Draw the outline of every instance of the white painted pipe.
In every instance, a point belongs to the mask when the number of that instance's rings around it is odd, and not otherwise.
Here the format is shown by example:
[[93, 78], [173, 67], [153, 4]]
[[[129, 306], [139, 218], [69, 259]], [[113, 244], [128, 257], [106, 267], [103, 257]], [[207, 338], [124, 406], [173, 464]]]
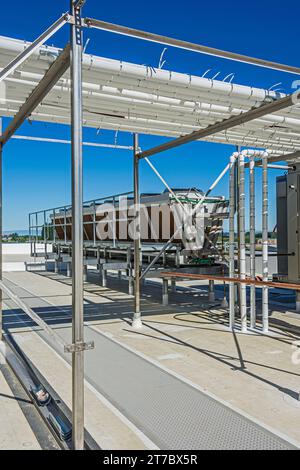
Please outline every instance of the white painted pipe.
[[[263, 281], [268, 281], [268, 165], [268, 157], [264, 156], [262, 160], [263, 167], [262, 182], [262, 253], [263, 275]], [[262, 318], [263, 332], [267, 333], [269, 328], [268, 295], [268, 287], [266, 286], [262, 288]]]
[[[182, 109], [188, 107], [195, 116], [205, 112], [212, 116], [223, 116], [223, 118], [238, 114], [242, 111], [246, 111], [248, 108], [244, 104], [243, 109], [235, 108], [232, 106], [221, 106], [203, 102], [199, 103], [194, 102], [192, 103], [181, 102], [181, 104], [178, 108], [178, 112], [182, 111]], [[141, 106], [144, 102], [144, 108], [142, 108], [149, 113], [156, 106], [152, 99], [152, 101], [143, 100], [139, 99], [129, 98], [118, 95], [105, 96], [107, 95], [90, 91], [85, 91], [83, 88], [83, 94], [86, 98], [86, 100], [90, 97], [94, 107], [97, 102], [97, 97], [100, 101], [99, 106], [103, 106], [106, 101], [108, 107], [109, 106], [116, 102], [122, 105], [122, 100], [124, 104], [131, 105], [131, 113], [134, 105]], [[300, 123], [300, 112], [298, 115], [298, 119], [279, 115], [268, 115], [261, 119], [256, 120], [255, 123], [268, 122], [284, 124], [299, 131]], [[50, 96], [54, 96], [56, 90], [60, 98], [56, 98], [56, 105], [58, 101], [60, 104], [68, 102], [69, 88], [56, 85], [50, 93], [45, 102], [48, 102]], [[38, 82], [21, 81], [18, 79], [13, 77], [8, 79], [8, 81], [14, 82], [22, 85], [22, 89], [26, 83], [29, 88], [35, 86]], [[163, 108], [163, 103], [159, 103], [158, 109], [161, 116], [164, 108], [175, 113], [176, 109], [175, 105], [164, 105], [168, 107]], [[65, 99], [61, 98], [64, 93]], [[274, 134], [274, 129], [271, 130]]]
[[[170, 85], [170, 83], [186, 89], [201, 89], [205, 91], [214, 91], [217, 93], [229, 96], [242, 96], [246, 99], [262, 101], [268, 96], [275, 98], [285, 95], [271, 91], [229, 83], [191, 75], [168, 71], [163, 69], [155, 69], [151, 67], [143, 66], [105, 58], [84, 54], [83, 59], [83, 66], [84, 70], [101, 72], [102, 73], [107, 73], [108, 77], [112, 74], [121, 76], [124, 75], [134, 78], [141, 82], [143, 79], [154, 83], [159, 82], [164, 82]], [[4, 54], [5, 50], [12, 54], [22, 51], [29, 43], [8, 38], [0, 37], [0, 48]], [[57, 48], [42, 46], [41, 51], [35, 51], [33, 57], [40, 59], [34, 63], [37, 63], [44, 60], [49, 63], [62, 50]]]
[[[255, 280], [256, 268], [256, 263], [255, 250], [256, 246], [255, 229], [255, 155], [250, 156], [249, 169], [249, 196], [250, 226], [250, 275], [251, 279]], [[250, 289], [250, 327], [255, 329], [256, 323], [256, 286], [251, 284]]]
[[[229, 188], [229, 277], [233, 278], [235, 274], [235, 170], [234, 165], [237, 157], [233, 154], [230, 158]], [[229, 327], [234, 330], [235, 322], [235, 287], [234, 283], [229, 283]]]
[[[245, 158], [243, 154], [239, 154], [238, 160], [239, 166], [238, 172], [239, 178], [239, 211], [238, 215], [239, 219], [239, 256], [240, 276], [241, 280], [246, 278], [246, 258], [245, 235], [245, 171], [244, 166], [245, 162]], [[242, 332], [247, 332], [247, 314], [246, 291], [246, 284], [240, 284], [240, 306], [241, 328]]]
[[[178, 131], [163, 128], [166, 127], [170, 127], [174, 130], [174, 125], [166, 126], [159, 121], [154, 121], [150, 123], [142, 121], [140, 125], [136, 119], [131, 125], [132, 120], [122, 120], [122, 122], [126, 122], [129, 124], [121, 124], [112, 118], [108, 118], [113, 122], [104, 122], [101, 120], [89, 118], [85, 112], [84, 115], [84, 126], [99, 128], [99, 124], [102, 128], [131, 132], [134, 124], [134, 129], [141, 133], [157, 135], [163, 135], [172, 137], [176, 137], [188, 131], [183, 131], [183, 129], [189, 126], [180, 126]], [[287, 153], [291, 153], [300, 149], [300, 145], [274, 143], [274, 137], [272, 141], [267, 141], [263, 137], [262, 139], [246, 137], [243, 137], [242, 131], [236, 132], [228, 132], [224, 136], [220, 135], [215, 135], [203, 140], [216, 142], [231, 143], [235, 142], [236, 144], [245, 145], [249, 145], [250, 144], [255, 147], [262, 147], [270, 144], [273, 148], [273, 155], [278, 155]], [[33, 121], [36, 120], [48, 122], [55, 122], [68, 124], [71, 120], [64, 109], [65, 116], [57, 114], [44, 114], [39, 111], [33, 112], [30, 119]], [[0, 107], [0, 111], [3, 116], [9, 115], [12, 113], [7, 113], [6, 110]], [[159, 128], [155, 128], [154, 125], [159, 126]]]

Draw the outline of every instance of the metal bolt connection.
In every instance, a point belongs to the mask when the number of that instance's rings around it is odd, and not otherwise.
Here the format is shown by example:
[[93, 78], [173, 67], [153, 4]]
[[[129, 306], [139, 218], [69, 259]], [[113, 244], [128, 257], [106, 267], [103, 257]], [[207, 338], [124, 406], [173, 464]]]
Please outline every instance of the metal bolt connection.
[[81, 352], [82, 351], [90, 350], [94, 349], [94, 342], [92, 341], [90, 342], [79, 342], [65, 346], [64, 351], [64, 352], [69, 353]]
[[81, 7], [76, 7], [75, 10], [74, 14], [75, 12], [74, 18], [75, 18], [76, 36], [76, 44], [81, 46], [82, 45], [82, 41], [81, 24]]

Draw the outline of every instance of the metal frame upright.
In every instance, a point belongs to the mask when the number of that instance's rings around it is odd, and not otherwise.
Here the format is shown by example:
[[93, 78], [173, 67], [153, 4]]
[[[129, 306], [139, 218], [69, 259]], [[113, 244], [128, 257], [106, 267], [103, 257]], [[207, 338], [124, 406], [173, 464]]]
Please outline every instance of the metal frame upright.
[[72, 340], [74, 347], [72, 354], [72, 395], [73, 411], [72, 415], [73, 443], [75, 449], [84, 449], [84, 334], [83, 289], [83, 181], [82, 158], [82, 40], [81, 17], [81, 9], [86, 0], [71, 0], [70, 9], [74, 19], [74, 23], [70, 25], [71, 53], [71, 130], [72, 152], [72, 326]]

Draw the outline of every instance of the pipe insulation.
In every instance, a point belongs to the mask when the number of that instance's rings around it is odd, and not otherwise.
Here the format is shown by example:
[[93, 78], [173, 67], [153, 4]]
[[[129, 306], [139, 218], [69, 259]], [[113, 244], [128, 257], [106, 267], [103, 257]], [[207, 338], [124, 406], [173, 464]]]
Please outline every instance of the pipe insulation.
[[[245, 167], [244, 169], [245, 162], [245, 158], [243, 154], [239, 154], [238, 159], [238, 171], [239, 193], [239, 209], [238, 213], [239, 223], [239, 232], [238, 236], [239, 244], [239, 256], [240, 278], [245, 280], [246, 276], [246, 257], [245, 234]], [[247, 314], [246, 291], [246, 287], [243, 283], [240, 286], [240, 307], [241, 329], [242, 332], [247, 332]]]
[[[248, 86], [241, 85], [160, 69], [84, 54], [83, 59], [83, 90], [84, 125], [90, 127], [151, 134], [169, 137], [179, 137], [197, 129], [202, 129], [214, 123], [245, 112], [266, 102], [283, 98], [284, 94]], [[296, 152], [300, 147], [300, 109], [294, 105], [281, 110], [203, 139], [204, 140], [273, 150], [276, 154]], [[59, 54], [61, 49], [42, 45], [18, 68], [3, 81], [4, 92], [0, 94], [0, 110], [3, 116], [13, 116], [21, 106]], [[69, 109], [70, 75], [68, 70], [31, 116], [31, 121], [38, 120], [46, 122], [69, 123]], [[30, 43], [0, 36], [0, 66], [3, 67], [24, 50]]]

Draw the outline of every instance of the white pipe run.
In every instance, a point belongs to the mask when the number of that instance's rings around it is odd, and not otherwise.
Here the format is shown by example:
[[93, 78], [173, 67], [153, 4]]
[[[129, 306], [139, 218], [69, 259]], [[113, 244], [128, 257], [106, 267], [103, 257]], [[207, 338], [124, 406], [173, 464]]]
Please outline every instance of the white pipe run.
[[[178, 131], [174, 130], [175, 124], [171, 125], [162, 121], [132, 118], [119, 120], [115, 117], [111, 116], [106, 116], [96, 120], [94, 114], [85, 112], [84, 115], [84, 125], [90, 127], [126, 131], [131, 132], [133, 124], [135, 129], [142, 133], [175, 137], [189, 132], [191, 126], [176, 124]], [[290, 153], [299, 150], [299, 145], [295, 145], [284, 142], [282, 140], [277, 142], [274, 137], [268, 141], [264, 136], [260, 139], [256, 137], [250, 137], [244, 134], [241, 126], [239, 129], [221, 133], [202, 140], [213, 141], [231, 144], [234, 142], [245, 146], [250, 145], [254, 147], [262, 147], [271, 146], [270, 150], [275, 150], [274, 154]], [[69, 124], [70, 119], [66, 109], [59, 109], [55, 108], [56, 111], [60, 111], [62, 115], [56, 114], [50, 114], [39, 111], [44, 110], [47, 106], [40, 106], [30, 117], [31, 120], [38, 120], [48, 122], [56, 122]], [[0, 111], [3, 116], [11, 115], [4, 109], [0, 107]], [[17, 109], [13, 111], [17, 112]]]
[[[212, 92], [217, 95], [232, 97], [242, 97], [243, 101], [251, 99], [260, 102], [264, 101], [268, 97], [276, 99], [285, 95], [271, 91], [209, 79], [181, 73], [173, 72], [161, 69], [156, 69], [149, 67], [85, 54], [83, 57], [83, 69], [88, 72], [97, 71], [96, 79], [99, 80], [99, 73], [106, 73], [112, 82], [118, 77], [124, 76], [135, 79], [139, 84], [143, 79], [149, 83], [155, 83], [159, 82], [166, 83], [169, 88], [171, 84], [180, 88], [192, 90], [202, 90], [206, 93]], [[61, 50], [53, 47], [42, 46], [40, 50], [35, 52], [30, 58], [36, 64], [40, 64], [51, 63]], [[10, 38], [0, 37], [0, 47], [1, 53], [8, 50], [11, 54], [21, 52], [29, 43], [16, 40]]]
[[[93, 127], [100, 127], [132, 131], [138, 126], [139, 132], [151, 133], [159, 135], [174, 136], [182, 135], [198, 128], [203, 128], [217, 120], [221, 120], [259, 104], [267, 97], [278, 98], [278, 94], [274, 92], [178, 73], [93, 56], [85, 55], [83, 60], [86, 77], [83, 88], [87, 109], [84, 116], [86, 126], [90, 121]], [[282, 113], [269, 115], [232, 131], [213, 136], [205, 140], [226, 142], [259, 147], [269, 147], [275, 151], [288, 153], [298, 150], [299, 135], [295, 132], [290, 133], [290, 128], [300, 132], [300, 113], [295, 107]], [[55, 122], [66, 122], [64, 117], [68, 110], [57, 105], [63, 103], [68, 104], [69, 80], [67, 73], [50, 94], [50, 103], [45, 99], [44, 103], [50, 107], [48, 112], [41, 112], [41, 106], [34, 115], [34, 119]], [[60, 49], [43, 46], [40, 50], [35, 52], [26, 65], [44, 72], [59, 53]], [[38, 84], [39, 77], [32, 72], [20, 70], [10, 80], [21, 86], [28, 87], [26, 96]], [[4, 50], [5, 57], [12, 56], [23, 50], [27, 43], [7, 38], [0, 37], [0, 49]], [[109, 111], [115, 107], [111, 114], [123, 112], [124, 117], [110, 116], [95, 118], [94, 114], [105, 110]], [[168, 93], [172, 96], [164, 96], [140, 92], [143, 85], [153, 92], [153, 86], [160, 94]], [[269, 124], [279, 124], [290, 127], [286, 131], [275, 128], [260, 130]], [[122, 88], [128, 84], [138, 89], [132, 91], [117, 88], [118, 80], [122, 80]], [[2, 114], [11, 115], [15, 110], [8, 105], [7, 109], [2, 105]], [[178, 100], [175, 93], [190, 94], [189, 100]], [[213, 100], [215, 103], [199, 102], [195, 101], [195, 96], [199, 92], [205, 101]], [[11, 101], [16, 96], [26, 99], [17, 88], [16, 94], [10, 93]], [[97, 83], [90, 83], [94, 76]], [[99, 79], [107, 85], [98, 84]], [[37, 80], [22, 80], [36, 77]], [[234, 108], [233, 102], [240, 103]], [[44, 106], [43, 111], [48, 109]]]
[[[238, 161], [239, 189], [239, 210], [238, 214], [239, 220], [239, 254], [240, 276], [241, 280], [246, 278], [246, 257], [245, 234], [245, 169], [244, 167], [245, 163], [245, 159], [243, 154], [239, 154]], [[246, 285], [241, 283], [239, 287], [240, 291], [240, 306], [241, 328], [241, 332], [247, 332], [247, 314], [246, 291]]]
[[[115, 88], [110, 92], [105, 92], [105, 87], [100, 88], [99, 84], [94, 86], [100, 90], [83, 89], [86, 106], [90, 100], [94, 106], [98, 99], [100, 106], [105, 102], [113, 106], [113, 103], [130, 105], [133, 111], [135, 106], [139, 106], [141, 110], [149, 111], [152, 107], [160, 112], [164, 110], [173, 112], [177, 111], [181, 113], [184, 112], [191, 113], [195, 116], [204, 112], [210, 113], [209, 115], [221, 118], [230, 117], [230, 115], [237, 115], [253, 106], [252, 102], [250, 107], [248, 102], [244, 100], [239, 107], [233, 107], [231, 103], [228, 107], [228, 98], [226, 105], [214, 104], [209, 102], [212, 98], [208, 93], [202, 98], [204, 102], [190, 101], [174, 100], [168, 103], [163, 101], [164, 97], [156, 95], [156, 100], [147, 95], [142, 98], [140, 93], [135, 93], [130, 97], [123, 94], [120, 90]], [[259, 123], [273, 123], [284, 124], [296, 130], [300, 130], [300, 111], [295, 107], [295, 113], [283, 111], [280, 115], [274, 114], [266, 115], [264, 118], [253, 121]], [[69, 82], [67, 87], [61, 83], [55, 86], [48, 96], [55, 96], [59, 103], [68, 102], [69, 90]], [[20, 80], [19, 78], [11, 77], [6, 81], [21, 85], [27, 88], [27, 94], [37, 85], [38, 81]], [[62, 95], [68, 97], [63, 100]], [[13, 97], [16, 96], [14, 91]]]
[[[233, 154], [230, 158], [229, 188], [229, 277], [233, 278], [235, 275], [235, 170], [234, 165], [238, 154]], [[235, 284], [230, 282], [229, 287], [229, 325], [230, 329], [234, 329], [235, 323]]]
[[[263, 167], [262, 184], [262, 254], [263, 276], [263, 281], [268, 281], [268, 158], [266, 154], [262, 160]], [[267, 333], [269, 328], [268, 307], [268, 287], [266, 286], [262, 288], [262, 320], [263, 332]]]
[[[288, 144], [277, 144], [270, 140], [254, 138], [245, 138], [243, 135], [236, 132], [227, 132], [226, 135], [215, 135], [201, 140], [205, 141], [232, 144], [244, 146], [251, 146], [260, 148], [267, 147], [268, 153], [275, 155], [285, 155], [299, 150], [300, 146]], [[94, 116], [88, 117], [84, 112], [84, 126], [99, 129], [116, 130], [126, 132], [132, 132], [132, 124], [126, 120], [122, 120], [126, 122], [126, 125], [115, 121], [110, 117], [111, 122], [95, 120]], [[157, 128], [146, 123], [139, 123], [135, 121], [134, 124], [134, 129], [139, 133], [162, 136], [175, 137], [182, 135], [181, 131], [176, 131], [168, 129], [164, 129], [164, 126]], [[54, 115], [37, 112], [33, 112], [30, 118], [31, 121], [53, 122], [54, 123], [69, 124], [70, 120], [69, 116]], [[4, 116], [8, 116], [11, 114], [7, 114], [6, 110], [0, 107], [0, 113]]]
[[[252, 280], [255, 280], [256, 268], [256, 259], [255, 250], [256, 246], [255, 231], [255, 156], [251, 154], [249, 165], [249, 207], [250, 237], [250, 276]], [[256, 286], [251, 284], [250, 289], [250, 327], [255, 329], [256, 323]]]
[[[283, 146], [288, 145], [290, 140], [283, 137], [279, 137], [275, 138], [272, 131], [265, 130], [264, 132], [259, 132], [255, 131], [255, 136], [262, 136], [262, 143], [264, 144], [266, 141], [266, 133], [270, 133], [270, 137], [274, 143], [275, 140], [277, 140], [283, 144]], [[187, 129], [187, 132], [194, 130], [199, 128], [199, 125], [195, 124], [194, 125], [190, 125], [186, 123], [166, 123], [165, 126], [168, 125], [171, 131], [176, 125], [181, 130]], [[49, 113], [53, 109], [58, 110], [58, 108], [53, 105], [48, 105], [44, 104], [38, 108], [37, 113], [41, 109], [44, 111], [49, 108]], [[130, 119], [153, 122], [155, 125], [158, 121], [155, 119], [150, 120], [143, 118], [134, 116], [134, 112], [132, 117], [127, 117], [127, 120]], [[244, 130], [245, 126], [238, 129], [238, 133], [245, 133], [250, 136], [249, 139], [253, 139], [251, 136], [253, 133], [249, 124], [249, 130]], [[59, 108], [60, 112], [66, 115], [68, 114], [68, 108]], [[208, 121], [206, 118], [204, 127], [215, 121]], [[108, 116], [112, 119], [117, 119], [117, 116]], [[11, 109], [12, 115], [15, 110]], [[162, 125], [158, 127], [162, 130]], [[228, 131], [225, 135], [230, 135]], [[160, 121], [159, 124], [164, 122], [166, 121]], [[252, 123], [253, 129], [256, 130]], [[90, 114], [94, 114], [91, 111]], [[110, 107], [107, 111], [109, 112]], [[104, 117], [100, 119], [105, 119]], [[99, 122], [97, 121], [97, 122], [99, 126]], [[2, 110], [5, 112], [5, 109]], [[252, 142], [252, 140], [249, 141]]]
[[[83, 57], [83, 69], [89, 71], [93, 70], [105, 72], [117, 76], [127, 75], [138, 80], [145, 80], [153, 82], [163, 82], [176, 84], [178, 86], [191, 89], [198, 88], [208, 91], [216, 90], [215, 91], [228, 96], [242, 96], [247, 99], [255, 99], [262, 102], [268, 95], [276, 99], [280, 94], [270, 91], [210, 79], [146, 66], [134, 64], [126, 62], [84, 54]], [[0, 46], [1, 54], [16, 55], [25, 49], [30, 43], [6, 37], [0, 36]], [[37, 63], [42, 60], [51, 63], [62, 49], [47, 46], [43, 46], [33, 53], [30, 59]]]
[[[246, 135], [247, 135], [247, 139], [243, 143], [244, 145], [248, 145], [252, 144], [253, 140], [252, 135], [262, 136], [262, 141], [261, 139], [262, 146], [268, 145], [268, 141], [266, 139], [266, 134], [270, 134], [270, 146], [275, 141], [275, 137], [284, 145], [280, 148], [287, 151], [291, 149], [297, 149], [297, 147], [286, 145], [293, 140], [287, 138], [281, 137], [276, 137], [273, 130], [267, 130], [259, 132], [255, 130], [258, 123], [254, 122], [248, 125], [248, 129], [244, 126], [241, 128]], [[169, 129], [172, 130], [176, 126], [182, 126], [178, 128], [182, 131], [186, 128], [188, 133], [188, 129], [193, 130], [199, 128], [199, 124], [195, 123], [194, 122], [194, 126], [188, 126], [188, 124], [183, 124], [175, 122], [169, 122]], [[206, 117], [205, 122], [202, 118], [201, 122], [207, 126], [216, 120], [208, 120]], [[5, 107], [2, 112], [6, 115], [13, 114], [14, 110], [12, 108], [9, 113], [7, 113]], [[98, 120], [94, 126], [99, 127], [105, 118], [101, 118], [99, 123]], [[292, 135], [289, 131], [289, 135], [294, 137], [294, 141], [298, 140], [298, 135], [294, 133]], [[286, 133], [281, 131], [277, 131], [277, 135], [280, 136], [280, 135], [284, 136], [288, 135]], [[51, 109], [59, 110], [55, 102]], [[60, 109], [60, 111], [66, 114], [69, 111], [66, 109]], [[159, 132], [159, 134], [164, 135], [172, 135], [171, 133]], [[159, 125], [159, 126], [160, 132], [164, 126]], [[146, 118], [141, 118], [135, 117], [135, 119], [139, 119], [143, 120]], [[157, 119], [151, 120], [156, 124]], [[226, 135], [228, 136], [232, 134], [227, 132]], [[113, 128], [117, 128], [115, 122]], [[111, 109], [109, 105], [108, 113]], [[126, 113], [128, 111], [126, 107], [125, 109]], [[231, 143], [229, 139], [225, 140]], [[42, 108], [45, 109], [45, 104]], [[297, 135], [297, 140], [294, 136]], [[102, 110], [104, 107], [102, 103]], [[111, 120], [114, 118], [110, 116]], [[107, 125], [104, 123], [103, 127]], [[175, 112], [172, 117], [174, 118]], [[186, 123], [187, 121], [186, 117], [185, 119]], [[188, 121], [191, 121], [190, 117]], [[260, 144], [259, 140], [257, 143]], [[121, 107], [119, 103], [119, 108]], [[97, 110], [94, 111], [97, 113]], [[183, 132], [179, 133], [182, 134]], [[211, 140], [212, 138], [208, 139]], [[163, 113], [160, 114], [163, 115]], [[148, 113], [149, 115], [149, 110]]]

